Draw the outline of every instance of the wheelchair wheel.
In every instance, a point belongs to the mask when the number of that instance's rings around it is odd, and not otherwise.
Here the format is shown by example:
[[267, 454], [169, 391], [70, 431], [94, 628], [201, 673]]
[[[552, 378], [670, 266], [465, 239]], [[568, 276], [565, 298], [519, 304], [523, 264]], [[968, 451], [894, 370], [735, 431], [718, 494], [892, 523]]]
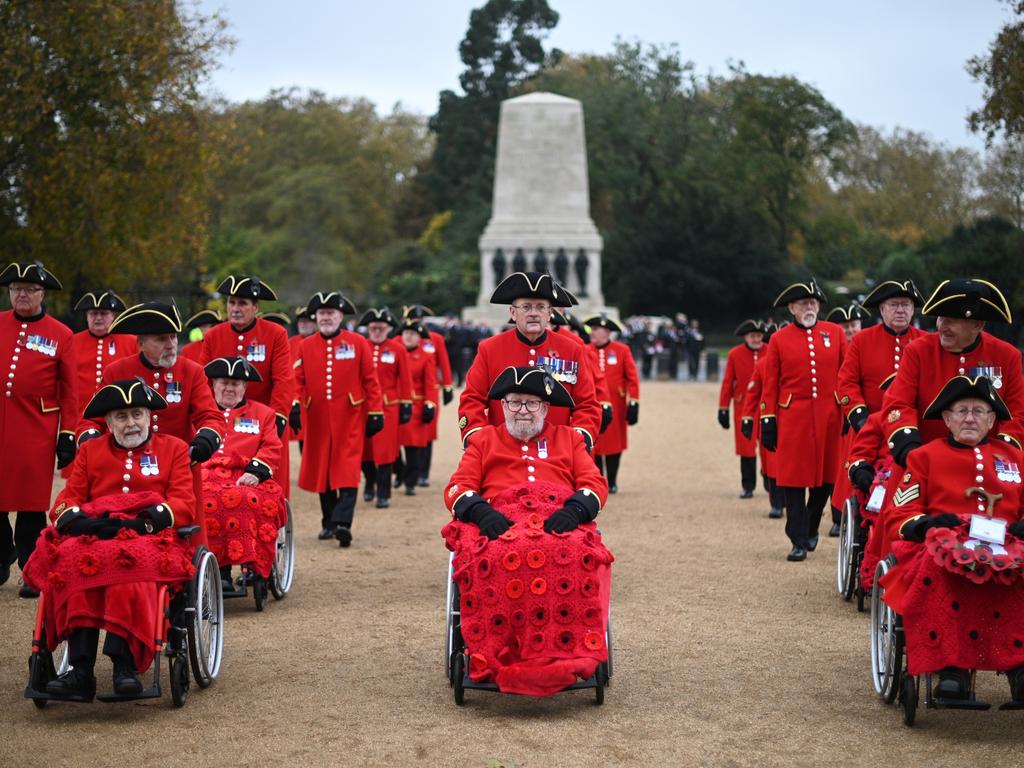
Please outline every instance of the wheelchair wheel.
[[851, 496], [844, 503], [841, 516], [837, 552], [837, 590], [844, 600], [848, 601], [852, 598], [856, 582], [854, 568], [856, 548], [855, 544], [856, 534], [856, 498]]
[[454, 699], [456, 705], [463, 706], [465, 699], [464, 679], [465, 673], [465, 654], [461, 652], [456, 652], [452, 668]]
[[900, 687], [899, 700], [899, 705], [901, 712], [901, 717], [904, 724], [909, 727], [913, 725], [915, 721], [918, 701], [918, 678], [903, 673], [902, 683]]
[[171, 696], [173, 705], [178, 708], [183, 707], [187, 701], [189, 692], [190, 685], [188, 661], [182, 656], [177, 656], [173, 658], [169, 667], [170, 677]]
[[606, 637], [607, 659], [605, 663], [605, 685], [610, 684], [610, 679], [612, 675], [613, 667], [613, 660], [612, 662], [613, 650], [612, 643], [613, 637], [612, 626], [611, 609], [609, 606], [608, 616], [608, 620], [606, 628]]
[[270, 579], [269, 588], [275, 599], [280, 600], [284, 598], [290, 590], [293, 581], [295, 550], [292, 513], [290, 504], [285, 501], [287, 515], [286, 524], [279, 529], [277, 543], [277, 552]]
[[888, 703], [892, 703], [899, 692], [903, 653], [902, 630], [898, 616], [882, 599], [884, 591], [879, 582], [894, 564], [894, 560], [890, 557], [878, 563], [876, 570], [871, 598], [870, 627], [870, 653], [873, 685], [877, 693]]
[[219, 673], [222, 658], [223, 642], [223, 597], [220, 575], [216, 557], [205, 548], [201, 548], [195, 555], [196, 573], [191, 586], [192, 592], [190, 609], [192, 616], [187, 625], [189, 657], [196, 682], [202, 688], [208, 687]]
[[595, 704], [598, 706], [603, 705], [605, 697], [605, 687], [608, 681], [607, 663], [601, 662], [595, 671]]
[[252, 586], [256, 612], [262, 612], [265, 606], [268, 594], [268, 584], [267, 580], [252, 572]]
[[[446, 599], [445, 662], [445, 668], [450, 684], [454, 686], [454, 657], [453, 652], [460, 643], [456, 643], [457, 619], [459, 612], [458, 606], [459, 598], [458, 589], [453, 580], [453, 556], [450, 552], [448, 565]], [[457, 648], [461, 652], [461, 647]]]

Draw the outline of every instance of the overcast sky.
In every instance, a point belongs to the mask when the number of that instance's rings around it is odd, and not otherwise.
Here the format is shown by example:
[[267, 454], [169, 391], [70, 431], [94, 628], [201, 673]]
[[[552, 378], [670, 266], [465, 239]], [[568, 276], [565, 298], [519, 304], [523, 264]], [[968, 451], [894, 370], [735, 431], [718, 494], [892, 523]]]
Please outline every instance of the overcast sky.
[[[984, 141], [968, 132], [964, 117], [981, 103], [981, 89], [965, 72], [966, 59], [984, 52], [1011, 13], [999, 0], [686, 0], [548, 0], [561, 19], [545, 45], [569, 52], [609, 53], [616, 38], [677, 45], [684, 60], [694, 61], [699, 72], [725, 72], [728, 62], [742, 60], [752, 73], [795, 76], [815, 86], [851, 120], [887, 129], [898, 126], [923, 132], [950, 145], [981, 149]], [[366, 97], [385, 113], [397, 103], [428, 116], [436, 110], [438, 93], [445, 88], [457, 89], [461, 65], [457, 48], [466, 31], [470, 11], [484, 3], [476, 0], [198, 0], [202, 12], [220, 10], [238, 44], [212, 77], [212, 90], [234, 101], [263, 98], [272, 87], [316, 88], [332, 96]]]

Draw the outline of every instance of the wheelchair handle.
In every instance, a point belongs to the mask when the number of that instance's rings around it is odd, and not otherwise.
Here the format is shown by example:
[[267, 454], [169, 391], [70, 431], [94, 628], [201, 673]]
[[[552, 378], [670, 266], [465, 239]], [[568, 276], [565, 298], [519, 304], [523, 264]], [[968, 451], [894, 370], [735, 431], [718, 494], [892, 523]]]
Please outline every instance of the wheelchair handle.
[[199, 533], [201, 529], [199, 525], [191, 525], [178, 528], [177, 532], [178, 538], [187, 539]]

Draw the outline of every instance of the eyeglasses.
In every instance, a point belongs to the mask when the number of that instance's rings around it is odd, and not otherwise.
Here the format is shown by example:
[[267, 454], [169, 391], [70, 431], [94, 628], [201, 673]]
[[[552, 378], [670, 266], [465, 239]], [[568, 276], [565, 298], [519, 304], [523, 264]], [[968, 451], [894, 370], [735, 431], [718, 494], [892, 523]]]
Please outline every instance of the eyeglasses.
[[978, 420], [989, 414], [994, 412], [990, 409], [985, 409], [978, 407], [973, 408], [963, 408], [951, 409], [949, 412], [959, 419], [964, 419], [969, 415]]
[[535, 304], [531, 303], [524, 303], [522, 304], [512, 304], [511, 306], [514, 308], [527, 313], [535, 311], [541, 313], [550, 311], [551, 307], [547, 304], [539, 303]]
[[901, 301], [889, 300], [885, 303], [891, 310], [906, 310], [908, 311], [913, 310], [914, 306], [913, 302], [909, 301]]
[[508, 400], [506, 399], [502, 401], [508, 408], [511, 412], [518, 413], [525, 407], [526, 411], [530, 413], [536, 413], [544, 402], [540, 400], [523, 401], [517, 400]]
[[43, 291], [43, 288], [39, 286], [25, 287], [19, 287], [9, 286], [10, 293], [17, 294], [32, 295]]

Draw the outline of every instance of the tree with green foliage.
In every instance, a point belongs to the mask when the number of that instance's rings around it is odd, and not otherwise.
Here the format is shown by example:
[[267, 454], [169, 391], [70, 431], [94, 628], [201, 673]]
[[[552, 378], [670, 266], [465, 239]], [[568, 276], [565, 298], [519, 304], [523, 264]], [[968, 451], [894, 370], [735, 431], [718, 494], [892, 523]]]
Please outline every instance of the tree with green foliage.
[[987, 55], [981, 55], [971, 58], [967, 64], [967, 72], [984, 86], [984, 102], [981, 108], [971, 112], [968, 119], [971, 130], [983, 133], [990, 144], [1001, 133], [1008, 137], [1024, 135], [1024, 19], [1024, 0], [1006, 0], [1016, 18], [1002, 28], [990, 45]]

